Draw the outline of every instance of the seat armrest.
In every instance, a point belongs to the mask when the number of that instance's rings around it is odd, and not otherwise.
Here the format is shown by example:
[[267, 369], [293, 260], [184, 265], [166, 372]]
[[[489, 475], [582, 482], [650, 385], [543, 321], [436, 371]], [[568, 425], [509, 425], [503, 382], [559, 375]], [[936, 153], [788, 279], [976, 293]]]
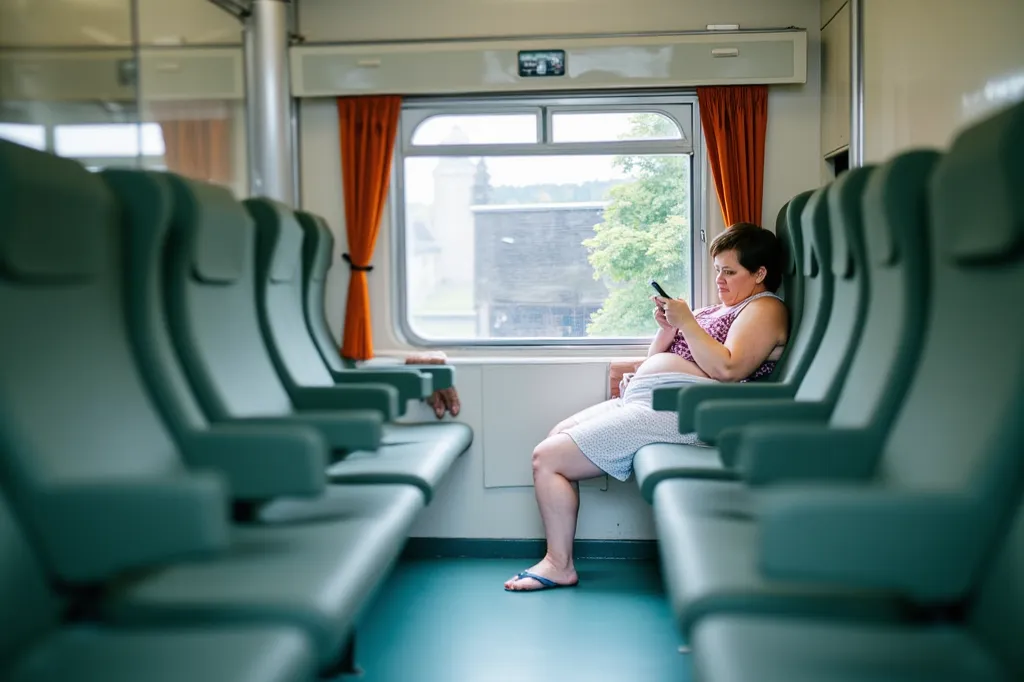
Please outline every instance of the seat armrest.
[[731, 467], [739, 472], [741, 477], [752, 485], [763, 485], [782, 482], [814, 480], [825, 481], [845, 481], [866, 480], [872, 475], [878, 460], [880, 445], [877, 438], [860, 429], [832, 429], [824, 425], [795, 423], [791, 424], [757, 424], [741, 430]]
[[413, 368], [421, 372], [429, 374], [432, 379], [433, 392], [455, 386], [455, 368], [449, 365], [415, 364], [406, 364], [405, 367]]
[[655, 388], [652, 393], [652, 409], [656, 411], [667, 411], [674, 412], [678, 410], [680, 391], [688, 387], [696, 385], [692, 382], [674, 382], [664, 384]]
[[219, 424], [206, 431], [190, 434], [183, 445], [185, 458], [190, 467], [215, 470], [226, 478], [233, 499], [240, 501], [254, 501], [283, 496], [306, 496], [322, 492], [326, 485], [326, 468], [329, 463], [330, 447], [322, 433], [313, 427], [294, 424], [262, 425]]
[[719, 434], [725, 429], [741, 427], [761, 422], [793, 421], [825, 423], [831, 414], [831, 406], [820, 402], [798, 402], [788, 399], [763, 400], [753, 399], [707, 400], [698, 406], [694, 415], [694, 426], [700, 440], [712, 444], [716, 442]]
[[792, 398], [795, 393], [795, 388], [785, 384], [771, 383], [703, 383], [699, 384], [690, 384], [681, 388], [678, 394], [676, 408], [679, 418], [679, 433], [690, 433], [696, 431], [695, 413], [698, 406], [706, 400], [759, 400]]
[[332, 377], [337, 384], [381, 384], [393, 387], [397, 390], [400, 404], [413, 400], [421, 400], [431, 395], [433, 391], [432, 378], [429, 374], [415, 369], [355, 369], [340, 371], [332, 371]]
[[226, 549], [229, 543], [230, 503], [225, 482], [213, 472], [185, 472], [158, 478], [129, 478], [63, 483], [48, 487], [30, 503], [36, 512], [30, 516], [37, 526], [41, 549], [59, 579], [72, 584], [104, 582], [128, 571], [147, 568], [170, 562], [202, 556]]
[[760, 512], [759, 567], [765, 577], [895, 591], [922, 601], [942, 601], [960, 599], [974, 576], [962, 557], [976, 555], [984, 535], [975, 531], [980, 516], [966, 497], [943, 493], [898, 491], [873, 487], [818, 484], [812, 487], [761, 490], [757, 495]]
[[312, 387], [296, 387], [292, 393], [292, 397], [295, 408], [300, 411], [322, 411], [373, 410], [379, 412], [384, 420], [390, 421], [400, 414], [399, 391], [392, 386], [375, 383], [352, 386]]
[[291, 427], [313, 428], [324, 438], [332, 455], [357, 450], [375, 450], [380, 447], [383, 436], [383, 428], [384, 420], [381, 412], [372, 410], [353, 410], [342, 413], [309, 411], [286, 417], [251, 418], [230, 423], [237, 424], [277, 427], [284, 425]]

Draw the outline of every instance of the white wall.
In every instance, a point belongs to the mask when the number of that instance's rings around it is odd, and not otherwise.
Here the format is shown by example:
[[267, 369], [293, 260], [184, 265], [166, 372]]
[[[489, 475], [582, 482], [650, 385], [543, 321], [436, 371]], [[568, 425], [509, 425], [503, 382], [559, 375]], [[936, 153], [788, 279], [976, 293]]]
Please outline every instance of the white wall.
[[1024, 40], [1020, 37], [1024, 21], [1024, 3], [1020, 0], [865, 0], [865, 161], [879, 162], [904, 149], [921, 146], [946, 147], [959, 129], [996, 108], [1024, 98]]
[[[763, 218], [766, 227], [774, 227], [775, 214], [790, 197], [820, 183], [819, 39], [820, 11], [819, 0], [724, 0], [588, 0], [564, 0], [544, 3], [542, 16], [535, 1], [423, 0], [379, 0], [375, 3], [337, 0], [302, 0], [299, 9], [300, 28], [309, 41], [386, 40], [527, 34], [598, 33], [701, 29], [708, 23], [740, 23], [744, 28], [797, 26], [808, 30], [808, 83], [770, 88]], [[605, 399], [608, 352], [534, 351], [513, 353], [489, 351], [458, 358], [458, 384], [465, 411], [460, 419], [474, 427], [475, 445], [460, 461], [438, 496], [414, 529], [416, 536], [528, 538], [542, 536], [532, 488], [521, 484], [528, 479], [530, 450], [556, 421], [582, 407]], [[301, 107], [302, 206], [326, 217], [336, 234], [336, 254], [327, 285], [327, 318], [336, 337], [340, 336], [349, 274], [338, 257], [346, 250], [336, 110], [334, 100], [303, 100]], [[582, 487], [582, 506], [578, 537], [590, 539], [653, 539], [650, 507], [639, 497], [634, 480], [622, 483], [601, 478]], [[392, 332], [392, 239], [389, 207], [382, 225], [370, 281], [375, 346], [379, 356], [409, 351]], [[705, 214], [709, 240], [722, 231], [722, 222], [712, 182], [706, 184]], [[514, 363], [515, 387], [509, 387], [509, 363]], [[499, 361], [480, 355], [503, 356]]]

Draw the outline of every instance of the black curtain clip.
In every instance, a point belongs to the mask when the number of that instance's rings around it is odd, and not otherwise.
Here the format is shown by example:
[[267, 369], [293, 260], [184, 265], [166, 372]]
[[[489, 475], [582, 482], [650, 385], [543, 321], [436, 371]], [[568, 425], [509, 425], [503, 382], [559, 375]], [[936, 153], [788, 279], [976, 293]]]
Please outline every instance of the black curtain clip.
[[363, 266], [357, 265], [353, 263], [349, 253], [343, 253], [342, 258], [348, 263], [351, 270], [358, 272], [371, 272], [375, 267], [371, 265], [367, 266]]

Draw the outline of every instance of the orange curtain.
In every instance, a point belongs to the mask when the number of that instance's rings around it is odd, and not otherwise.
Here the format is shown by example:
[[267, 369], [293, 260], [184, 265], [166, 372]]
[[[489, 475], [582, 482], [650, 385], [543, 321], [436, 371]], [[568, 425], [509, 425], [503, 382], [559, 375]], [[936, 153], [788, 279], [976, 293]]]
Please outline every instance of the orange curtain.
[[231, 159], [231, 138], [230, 121], [226, 119], [212, 119], [208, 120], [167, 120], [160, 123], [165, 145], [165, 160], [169, 171], [194, 179], [222, 185], [230, 185], [233, 179]]
[[389, 187], [391, 165], [402, 98], [396, 96], [341, 97], [337, 101], [347, 236], [349, 251], [344, 256], [351, 269], [341, 354], [344, 359], [365, 360], [373, 357], [370, 303], [366, 273], [372, 269], [371, 262]]
[[723, 86], [719, 87], [697, 87], [702, 127], [706, 142], [710, 164], [724, 221], [727, 227], [740, 222], [749, 222], [761, 226], [765, 142], [767, 122], [767, 86]]

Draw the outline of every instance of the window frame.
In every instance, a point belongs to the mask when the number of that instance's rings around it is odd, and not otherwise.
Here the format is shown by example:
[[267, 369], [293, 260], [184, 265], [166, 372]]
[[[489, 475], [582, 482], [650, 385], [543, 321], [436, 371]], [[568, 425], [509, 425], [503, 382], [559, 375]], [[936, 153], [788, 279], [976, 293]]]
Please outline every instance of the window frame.
[[[705, 230], [704, 226], [705, 154], [696, 92], [676, 91], [669, 93], [639, 93], [623, 92], [575, 95], [498, 95], [481, 98], [454, 97], [410, 98], [403, 103], [393, 158], [389, 212], [392, 244], [389, 266], [393, 273], [391, 295], [392, 329], [403, 342], [418, 347], [442, 347], [450, 349], [512, 348], [561, 349], [573, 347], [633, 351], [647, 348], [651, 337], [595, 338], [532, 338], [424, 339], [411, 326], [408, 288], [405, 198], [406, 194], [405, 163], [406, 158], [426, 157], [615, 155], [622, 154], [688, 154], [690, 158], [689, 195], [691, 214], [689, 266], [691, 296], [696, 303], [704, 300], [704, 274]], [[538, 122], [537, 143], [431, 145], [411, 145], [412, 136], [418, 126], [435, 115], [496, 115], [534, 112]], [[551, 141], [554, 113], [616, 113], [660, 113], [674, 121], [683, 133], [680, 140], [642, 140], [556, 143]]]

